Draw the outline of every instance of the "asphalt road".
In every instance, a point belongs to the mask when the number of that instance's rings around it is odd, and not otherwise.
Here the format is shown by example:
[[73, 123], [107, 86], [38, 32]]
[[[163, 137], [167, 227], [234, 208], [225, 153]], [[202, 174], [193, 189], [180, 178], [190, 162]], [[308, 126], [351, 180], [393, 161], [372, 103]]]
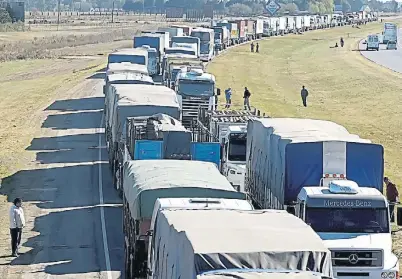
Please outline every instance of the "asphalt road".
[[21, 255], [0, 267], [0, 275], [2, 279], [20, 278], [39, 279], [62, 278], [87, 279], [96, 278], [115, 279], [120, 278], [124, 263], [121, 200], [112, 186], [111, 177], [107, 161], [107, 152], [105, 148], [104, 131], [101, 124], [104, 102], [102, 91], [102, 73], [86, 80], [65, 96], [74, 96], [70, 99], [57, 100], [43, 111], [45, 119], [42, 125], [41, 136], [34, 138], [27, 149], [36, 153], [36, 169], [20, 170], [10, 178], [11, 184], [3, 187], [15, 187], [15, 191], [29, 204], [35, 204], [37, 208], [25, 213], [33, 215], [28, 222], [21, 249]]
[[[383, 66], [397, 72], [402, 73], [402, 43], [400, 39], [398, 42], [398, 50], [386, 50], [386, 45], [380, 45], [380, 51], [369, 50], [371, 51], [366, 51], [366, 45], [361, 42], [359, 48], [362, 55], [373, 62]], [[399, 29], [398, 38], [401, 38], [402, 33], [402, 29]]]

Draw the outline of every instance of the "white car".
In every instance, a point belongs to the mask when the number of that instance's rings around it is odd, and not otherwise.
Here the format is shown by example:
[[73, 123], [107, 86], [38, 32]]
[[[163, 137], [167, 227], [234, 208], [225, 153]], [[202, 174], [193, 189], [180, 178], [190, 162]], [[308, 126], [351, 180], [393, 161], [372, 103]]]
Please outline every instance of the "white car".
[[375, 50], [379, 51], [380, 42], [379, 39], [378, 35], [369, 35], [367, 39], [366, 50]]

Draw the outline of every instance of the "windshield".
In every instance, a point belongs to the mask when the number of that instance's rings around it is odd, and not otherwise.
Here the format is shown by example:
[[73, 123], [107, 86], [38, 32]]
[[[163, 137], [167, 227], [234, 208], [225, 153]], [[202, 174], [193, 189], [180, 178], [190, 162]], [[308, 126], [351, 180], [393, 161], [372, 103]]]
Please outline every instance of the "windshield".
[[157, 57], [157, 53], [155, 52], [148, 52], [148, 58], [156, 58]]
[[170, 49], [165, 51], [166, 54], [180, 54], [195, 55], [195, 52], [193, 50], [181, 49]]
[[305, 222], [311, 226], [316, 232], [337, 233], [389, 233], [388, 212], [387, 208], [324, 208], [306, 207], [306, 213]]
[[191, 36], [194, 37], [195, 37], [199, 38], [201, 42], [204, 41], [210, 41], [210, 33], [208, 32], [203, 32], [196, 31], [192, 32]]
[[178, 91], [179, 89], [179, 94], [191, 96], [213, 96], [214, 90], [214, 84], [209, 82], [204, 82], [194, 81], [190, 82], [186, 81], [180, 81]]
[[247, 141], [246, 138], [241, 139], [237, 138], [231, 138], [229, 141], [228, 160], [231, 161], [246, 161], [246, 145]]
[[118, 63], [127, 62], [135, 64], [146, 65], [145, 56], [135, 55], [131, 55], [113, 54], [109, 54], [108, 59], [108, 63]]
[[200, 47], [200, 53], [203, 54], [209, 54], [210, 50], [209, 46], [210, 48], [210, 45], [208, 44], [201, 44]]

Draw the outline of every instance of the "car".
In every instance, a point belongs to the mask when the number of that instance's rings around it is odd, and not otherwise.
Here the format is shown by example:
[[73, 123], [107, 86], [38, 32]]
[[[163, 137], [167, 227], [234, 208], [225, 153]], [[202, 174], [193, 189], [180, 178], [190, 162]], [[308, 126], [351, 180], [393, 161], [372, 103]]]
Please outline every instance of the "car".
[[386, 49], [389, 50], [397, 50], [397, 42], [395, 41], [388, 41]]

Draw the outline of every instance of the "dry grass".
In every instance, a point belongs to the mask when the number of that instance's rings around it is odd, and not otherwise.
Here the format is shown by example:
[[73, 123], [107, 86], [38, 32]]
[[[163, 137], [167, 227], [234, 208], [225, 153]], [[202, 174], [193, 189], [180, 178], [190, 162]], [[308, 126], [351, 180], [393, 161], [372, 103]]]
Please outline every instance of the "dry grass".
[[[331, 120], [343, 125], [351, 132], [383, 145], [385, 150], [385, 174], [390, 177], [400, 186], [402, 186], [402, 158], [399, 153], [402, 148], [402, 105], [401, 101], [402, 83], [402, 75], [386, 69], [367, 60], [356, 50], [359, 40], [369, 34], [381, 32], [382, 24], [374, 23], [358, 29], [347, 27], [330, 30], [312, 32], [304, 34], [270, 39], [260, 42], [261, 53], [250, 53], [248, 45], [239, 47], [224, 54], [208, 65], [208, 71], [215, 74], [219, 88], [231, 86], [234, 93], [234, 103], [241, 103], [244, 85], [252, 92], [251, 103], [274, 117], [299, 117]], [[300, 94], [302, 84], [309, 89], [308, 108], [302, 108]], [[398, 231], [394, 237], [394, 248], [397, 255], [402, 255], [402, 235]], [[346, 48], [329, 48], [343, 36], [346, 41]]]

